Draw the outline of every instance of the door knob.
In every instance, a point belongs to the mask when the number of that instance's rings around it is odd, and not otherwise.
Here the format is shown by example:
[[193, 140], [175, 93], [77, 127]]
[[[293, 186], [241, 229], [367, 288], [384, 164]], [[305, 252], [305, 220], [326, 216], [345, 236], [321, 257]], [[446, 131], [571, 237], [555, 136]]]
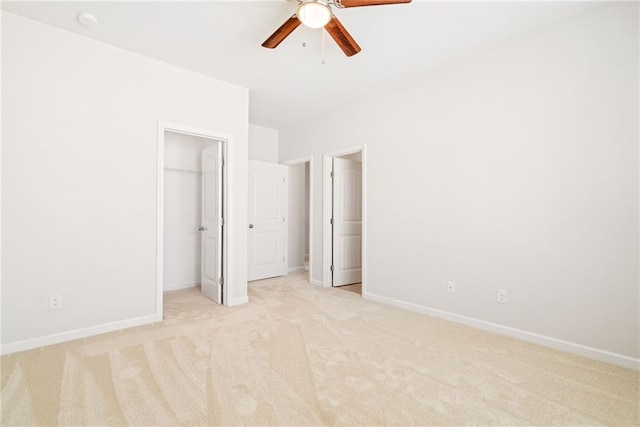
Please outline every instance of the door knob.
[[197, 229], [200, 231], [206, 231], [207, 229], [207, 227], [201, 226]]
[[254, 225], [253, 224], [249, 224], [249, 228], [254, 228]]

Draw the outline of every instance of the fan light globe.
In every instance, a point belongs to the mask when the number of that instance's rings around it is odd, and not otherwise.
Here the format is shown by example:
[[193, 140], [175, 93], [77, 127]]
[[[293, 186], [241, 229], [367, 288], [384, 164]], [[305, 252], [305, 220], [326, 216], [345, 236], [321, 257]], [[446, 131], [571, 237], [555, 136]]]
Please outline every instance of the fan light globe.
[[332, 12], [329, 5], [321, 1], [310, 1], [301, 4], [298, 8], [296, 14], [298, 18], [305, 26], [315, 29], [324, 27], [332, 18]]

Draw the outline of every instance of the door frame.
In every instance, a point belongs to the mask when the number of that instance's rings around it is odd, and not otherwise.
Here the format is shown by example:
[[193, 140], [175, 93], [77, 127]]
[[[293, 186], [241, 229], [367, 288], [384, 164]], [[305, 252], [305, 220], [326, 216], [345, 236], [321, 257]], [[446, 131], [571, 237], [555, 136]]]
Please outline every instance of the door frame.
[[366, 213], [367, 187], [367, 181], [366, 144], [323, 153], [323, 287], [332, 287], [331, 273], [330, 269], [333, 249], [332, 244], [332, 228], [330, 223], [331, 217], [333, 193], [332, 183], [330, 174], [332, 170], [332, 160], [333, 158], [361, 152], [362, 158], [362, 297], [366, 297], [367, 269], [367, 217]]
[[[310, 284], [313, 284], [313, 273], [314, 269], [313, 254], [313, 239], [314, 221], [313, 196], [314, 168], [313, 155], [297, 158], [283, 162], [283, 165], [291, 166], [303, 163], [309, 163], [309, 229], [308, 233], [309, 247], [309, 275], [308, 280]], [[288, 204], [288, 197], [287, 202]], [[287, 260], [288, 262], [288, 255]]]
[[223, 183], [222, 193], [223, 201], [223, 211], [224, 224], [222, 228], [222, 269], [224, 280], [223, 305], [229, 305], [229, 296], [233, 285], [232, 274], [227, 257], [229, 252], [230, 244], [227, 231], [232, 223], [229, 207], [231, 203], [231, 194], [229, 190], [229, 178], [228, 145], [232, 140], [232, 136], [226, 133], [203, 129], [199, 129], [163, 121], [157, 121], [157, 167], [156, 244], [156, 321], [161, 321], [163, 317], [163, 295], [164, 289], [163, 282], [164, 224], [164, 163], [165, 133], [166, 131], [199, 137], [219, 141], [222, 145], [223, 173], [222, 171]]

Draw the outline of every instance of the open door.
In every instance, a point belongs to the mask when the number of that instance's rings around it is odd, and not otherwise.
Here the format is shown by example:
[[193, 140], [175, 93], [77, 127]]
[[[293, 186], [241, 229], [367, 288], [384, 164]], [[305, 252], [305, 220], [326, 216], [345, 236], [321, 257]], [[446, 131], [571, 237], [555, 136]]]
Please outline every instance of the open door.
[[250, 281], [285, 275], [286, 274], [285, 247], [287, 232], [287, 227], [285, 211], [288, 190], [286, 180], [288, 173], [288, 167], [283, 165], [249, 160], [249, 189], [248, 212], [249, 227], [248, 234], [248, 280]]
[[223, 303], [222, 241], [222, 229], [223, 225], [222, 210], [222, 172], [223, 164], [221, 143], [217, 142], [214, 146], [205, 149], [202, 153], [202, 224], [199, 229], [201, 233], [201, 292], [219, 304]]
[[333, 258], [332, 262], [333, 278], [333, 286], [340, 286], [362, 282], [362, 163], [357, 161], [333, 158], [333, 221]]

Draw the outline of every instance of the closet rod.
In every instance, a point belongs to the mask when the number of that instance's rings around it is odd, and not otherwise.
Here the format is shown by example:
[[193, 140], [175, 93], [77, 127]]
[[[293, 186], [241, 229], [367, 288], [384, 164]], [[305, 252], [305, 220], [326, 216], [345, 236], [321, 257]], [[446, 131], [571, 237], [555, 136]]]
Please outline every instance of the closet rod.
[[177, 168], [169, 167], [165, 167], [164, 170], [167, 171], [173, 171], [177, 172], [188, 173], [201, 174], [201, 172], [199, 171], [194, 170]]

